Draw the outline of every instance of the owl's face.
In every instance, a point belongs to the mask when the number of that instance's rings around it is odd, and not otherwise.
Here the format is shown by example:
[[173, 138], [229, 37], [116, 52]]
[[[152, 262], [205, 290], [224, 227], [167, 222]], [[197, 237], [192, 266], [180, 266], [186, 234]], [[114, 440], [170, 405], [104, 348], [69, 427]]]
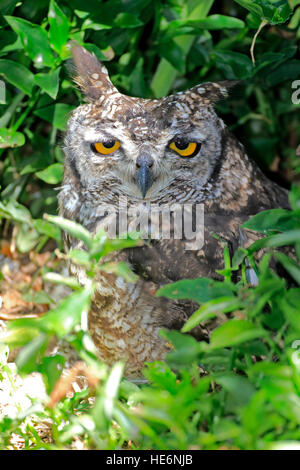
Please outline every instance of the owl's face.
[[222, 156], [223, 123], [215, 114], [212, 104], [227, 91], [223, 84], [208, 83], [180, 93], [158, 100], [148, 100], [130, 97], [120, 94], [110, 82], [105, 68], [91, 55], [78, 45], [73, 52], [79, 76], [77, 80], [91, 102], [77, 108], [69, 120], [65, 143], [65, 150], [70, 166], [80, 178], [83, 189], [92, 193], [96, 203], [100, 202], [105, 188], [109, 188], [111, 194], [123, 195], [134, 201], [144, 200], [158, 201], [173, 189], [180, 195], [181, 187], [183, 195], [199, 190], [209, 181]]

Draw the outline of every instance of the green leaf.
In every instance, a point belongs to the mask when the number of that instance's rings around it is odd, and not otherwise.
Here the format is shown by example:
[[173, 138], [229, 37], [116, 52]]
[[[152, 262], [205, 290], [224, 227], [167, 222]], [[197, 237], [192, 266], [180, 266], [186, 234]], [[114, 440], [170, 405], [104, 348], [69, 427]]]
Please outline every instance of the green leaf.
[[268, 333], [264, 329], [257, 327], [252, 323], [248, 321], [244, 320], [238, 320], [234, 319], [228, 321], [220, 326], [212, 332], [211, 337], [210, 345], [212, 349], [217, 349], [232, 346], [248, 341], [258, 338], [266, 336]]
[[222, 386], [227, 392], [226, 403], [226, 410], [231, 412], [236, 410], [248, 404], [248, 403], [255, 392], [255, 388], [247, 378], [236, 375], [232, 373], [228, 373], [226, 374], [218, 375], [214, 376], [215, 382]]
[[250, 12], [246, 17], [246, 21], [247, 25], [248, 26], [253, 29], [258, 29], [262, 21], [260, 17]]
[[298, 264], [293, 260], [289, 257], [283, 253], [278, 252], [273, 255], [279, 260], [279, 261], [286, 270], [293, 278], [300, 286], [300, 265]]
[[3, 148], [11, 148], [23, 146], [25, 142], [25, 137], [22, 133], [14, 131], [13, 129], [0, 128], [0, 149]]
[[167, 362], [171, 364], [181, 365], [188, 364], [190, 365], [192, 362], [196, 360], [202, 348], [200, 343], [196, 341], [193, 337], [187, 334], [183, 334], [177, 331], [173, 330], [160, 330], [160, 335], [167, 340], [174, 346], [174, 350], [169, 353], [167, 357]]
[[83, 43], [82, 46], [90, 52], [95, 54], [99, 61], [106, 61], [110, 60], [108, 58], [96, 45], [87, 43]]
[[262, 361], [252, 365], [248, 368], [247, 372], [249, 376], [258, 376], [265, 375], [271, 377], [275, 377], [285, 379], [285, 380], [291, 378], [293, 374], [293, 369], [289, 366], [276, 363]]
[[68, 252], [67, 257], [70, 259], [74, 261], [76, 262], [74, 263], [87, 267], [85, 268], [90, 268], [91, 264], [91, 258], [90, 253], [84, 250], [76, 249], [72, 249]]
[[[151, 88], [153, 91], [156, 98], [168, 95], [171, 89], [177, 74], [177, 69], [168, 60], [163, 57], [159, 63], [151, 83]], [[188, 2], [188, 8], [180, 12], [181, 14], [186, 13], [186, 18], [192, 20], [205, 18], [213, 4], [215, 0], [200, 0], [198, 1], [194, 1]], [[184, 58], [186, 57], [195, 39], [192, 35], [175, 38], [176, 44], [182, 49]]]
[[244, 354], [259, 356], [266, 356], [268, 353], [268, 348], [262, 341], [258, 340], [256, 340], [246, 343], [243, 344], [238, 347], [238, 350], [241, 354], [246, 355]]
[[82, 30], [86, 30], [91, 29], [95, 31], [99, 31], [112, 29], [112, 27], [111, 25], [103, 24], [97, 22], [93, 22], [90, 18], [88, 18], [83, 22], [82, 26]]
[[75, 107], [64, 103], [58, 103], [53, 105], [42, 108], [35, 110], [34, 114], [40, 117], [48, 122], [52, 123], [53, 126], [62, 131], [65, 131], [67, 127], [67, 122], [70, 116], [69, 115], [74, 108]]
[[43, 151], [45, 149], [41, 148], [41, 149], [37, 149], [37, 151], [31, 156], [26, 158], [26, 160], [22, 161], [21, 165], [25, 164], [24, 165], [20, 171], [20, 175], [25, 175], [30, 173], [34, 173], [40, 170], [44, 169], [44, 168], [52, 163], [53, 159], [52, 154], [51, 156], [49, 151], [47, 155], [45, 155]]
[[10, 16], [5, 16], [6, 21], [7, 21], [13, 30], [17, 33], [21, 40], [23, 46], [29, 57], [38, 65], [50, 66], [54, 65], [55, 60], [50, 47], [46, 31], [42, 27], [23, 19]]
[[31, 250], [36, 246], [38, 242], [40, 237], [36, 230], [32, 227], [28, 227], [28, 225], [23, 223], [19, 228], [19, 229], [17, 233], [16, 243], [18, 250], [22, 253], [26, 253]]
[[8, 330], [0, 333], [0, 338], [1, 342], [9, 345], [13, 348], [19, 347], [23, 346], [27, 344], [33, 339], [40, 335], [39, 329], [35, 327], [29, 327], [27, 324], [23, 326], [13, 328], [12, 321], [8, 325]]
[[67, 17], [54, 0], [51, 0], [49, 7], [48, 18], [50, 26], [49, 31], [49, 38], [50, 42], [55, 50], [60, 54], [62, 53], [64, 47], [68, 40], [69, 34], [69, 22]]
[[173, 299], [191, 299], [201, 303], [210, 301], [220, 297], [233, 296], [234, 286], [220, 282], [207, 278], [198, 278], [200, 279], [183, 280], [167, 285], [159, 289], [156, 294], [158, 296], [164, 296]]
[[187, 332], [199, 324], [207, 320], [216, 316], [221, 313], [226, 313], [242, 308], [243, 305], [240, 300], [236, 298], [231, 296], [232, 297], [221, 297], [207, 302], [195, 312], [190, 317], [182, 328], [181, 332]]
[[47, 73], [39, 73], [34, 76], [34, 80], [37, 85], [51, 97], [51, 98], [56, 99], [59, 87], [59, 79], [60, 67], [56, 69]]
[[262, 18], [263, 14], [263, 11], [260, 5], [254, 0], [235, 0], [236, 2], [237, 3], [248, 10], [253, 14], [259, 17], [260, 18]]
[[300, 288], [291, 288], [280, 301], [281, 308], [286, 318], [290, 323], [297, 333], [300, 334], [300, 311], [299, 307], [300, 303]]
[[299, 77], [300, 73], [300, 60], [292, 59], [281, 64], [272, 71], [268, 73], [265, 77], [266, 85], [272, 87], [277, 85], [285, 81], [290, 80], [295, 80]]
[[178, 35], [195, 33], [198, 29], [215, 30], [230, 28], [231, 29], [241, 29], [245, 27], [245, 22], [237, 18], [232, 17], [219, 14], [215, 14], [207, 17], [207, 18], [195, 20], [175, 20], [169, 23], [166, 30], [167, 36], [172, 35]]
[[219, 15], [221, 14], [217, 14], [209, 16], [205, 19], [201, 20], [202, 26], [206, 29], [212, 30], [217, 29], [227, 29], [225, 28], [234, 29], [241, 29], [245, 28], [245, 24], [243, 20], [231, 16]]
[[240, 246], [239, 246], [235, 252], [233, 257], [232, 260], [232, 267], [238, 267], [244, 260], [248, 253], [246, 249]]
[[106, 383], [104, 392], [105, 394], [103, 405], [105, 414], [108, 419], [112, 418], [114, 406], [114, 402], [118, 395], [120, 383], [121, 381], [124, 368], [124, 363], [119, 362], [114, 364], [111, 371]]
[[137, 18], [134, 14], [130, 13], [123, 12], [118, 14], [114, 21], [115, 25], [119, 26], [121, 28], [134, 28], [143, 25], [143, 22]]
[[291, 8], [286, 0], [273, 1], [271, 0], [234, 0], [242, 6], [247, 9], [255, 16], [261, 20], [266, 20], [272, 25], [283, 23], [287, 21], [292, 12]]
[[60, 275], [60, 274], [53, 272], [48, 272], [43, 275], [43, 281], [47, 282], [51, 282], [51, 283], [64, 285], [73, 289], [78, 289], [81, 287], [77, 280], [73, 277], [68, 276], [68, 277]]
[[268, 247], [278, 247], [288, 245], [292, 245], [299, 242], [300, 236], [300, 229], [296, 230], [292, 230], [285, 232], [260, 239], [255, 242], [248, 248], [248, 252], [251, 254], [263, 248]]
[[[258, 60], [256, 62], [254, 71], [255, 75], [259, 74], [262, 79], [278, 66], [294, 56], [297, 51], [292, 43], [291, 45], [286, 47], [282, 48], [280, 52], [266, 52], [259, 56]], [[258, 73], [261, 71], [262, 73]]]
[[34, 219], [33, 222], [34, 226], [38, 233], [45, 235], [48, 237], [55, 239], [60, 245], [61, 242], [61, 232], [58, 227], [54, 226], [54, 225], [42, 219]]
[[47, 393], [50, 394], [59, 378], [62, 372], [66, 360], [61, 354], [55, 354], [57, 355], [47, 357], [43, 357], [39, 366], [38, 370], [42, 373], [45, 380], [46, 384]]
[[284, 231], [294, 229], [300, 227], [300, 216], [292, 213], [291, 211], [283, 209], [273, 209], [260, 212], [254, 216], [241, 226], [245, 228], [263, 233], [269, 230], [273, 230]]
[[139, 237], [139, 233], [132, 233], [126, 234], [126, 238], [121, 237], [113, 239], [109, 239], [105, 231], [100, 230], [95, 236], [92, 249], [90, 251], [91, 256], [97, 261], [102, 257], [113, 251], [117, 251], [122, 249], [129, 248], [137, 246], [142, 246], [144, 242]]
[[63, 165], [60, 163], [56, 163], [49, 166], [43, 170], [35, 173], [38, 178], [49, 184], [56, 184], [62, 181], [63, 173]]
[[[12, 13], [18, 2], [18, 0], [2, 0], [0, 4], [0, 11], [1, 15], [10, 14]], [[0, 22], [1, 25], [3, 23], [1, 22]]]
[[0, 202], [0, 216], [2, 216], [5, 218], [11, 219], [16, 222], [25, 223], [27, 223], [30, 227], [32, 224], [32, 220], [30, 212], [26, 207], [22, 205], [15, 201], [9, 201], [9, 202], [5, 204]]
[[137, 62], [133, 70], [128, 78], [129, 82], [129, 86], [130, 94], [131, 94], [138, 97], [145, 97], [148, 95], [148, 91], [147, 86], [145, 80], [145, 75], [143, 69], [144, 63], [144, 59], [141, 57]]
[[222, 71], [227, 79], [236, 79], [243, 80], [247, 79], [251, 77], [253, 73], [253, 65], [249, 57], [246, 55], [238, 52], [226, 50], [215, 50], [212, 57], [215, 57], [215, 63], [216, 67]]
[[101, 270], [105, 271], [106, 272], [115, 274], [116, 276], [120, 276], [124, 278], [127, 282], [133, 283], [137, 282], [137, 281], [139, 277], [135, 274], [133, 272], [125, 262], [109, 262], [101, 265]]
[[14, 329], [24, 328], [24, 327], [37, 329], [48, 334], [55, 334], [60, 338], [62, 338], [72, 331], [76, 325], [80, 324], [83, 313], [87, 314], [90, 306], [91, 298], [93, 291], [93, 286], [91, 285], [80, 289], [70, 295], [62, 300], [55, 309], [49, 310], [45, 316], [33, 319], [31, 318], [23, 318], [10, 322], [9, 328]]
[[16, 360], [16, 364], [18, 368], [18, 372], [22, 374], [28, 374], [36, 370], [37, 370], [37, 365], [38, 357], [42, 350], [44, 350], [47, 344], [47, 336], [43, 333], [42, 333], [33, 339], [21, 349], [17, 356]]
[[39, 304], [49, 304], [53, 303], [52, 299], [49, 296], [45, 291], [41, 290], [42, 291], [32, 293], [28, 292], [28, 293], [23, 294], [23, 299], [27, 302], [31, 302]]
[[177, 45], [176, 41], [170, 40], [166, 42], [161, 42], [158, 47], [159, 55], [164, 58], [176, 69], [182, 74], [186, 73], [185, 72], [185, 55], [181, 47]]
[[34, 85], [34, 75], [30, 71], [30, 70], [23, 65], [19, 63], [9, 60], [4, 59], [0, 59], [0, 74], [3, 74], [6, 80], [18, 88], [26, 94], [31, 96]]
[[93, 241], [92, 236], [88, 230], [83, 227], [79, 224], [70, 220], [62, 218], [63, 217], [46, 214], [43, 216], [46, 220], [53, 223], [68, 233], [72, 236], [81, 240], [90, 248], [92, 247], [92, 243]]
[[286, 22], [290, 16], [292, 12], [291, 8], [286, 0], [280, 0], [275, 2], [264, 0], [255, 0], [262, 5], [263, 9], [263, 13], [264, 19], [268, 20], [272, 25], [274, 25]]
[[296, 185], [292, 185], [292, 187], [289, 193], [289, 197], [290, 203], [291, 206], [294, 211], [299, 211], [300, 213], [300, 185], [294, 184]]

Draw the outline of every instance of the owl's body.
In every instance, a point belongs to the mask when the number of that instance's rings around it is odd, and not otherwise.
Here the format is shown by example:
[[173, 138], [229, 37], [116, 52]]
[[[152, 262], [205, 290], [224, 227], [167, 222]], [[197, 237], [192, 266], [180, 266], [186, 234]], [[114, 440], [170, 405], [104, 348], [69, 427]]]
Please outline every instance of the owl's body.
[[[158, 207], [174, 204], [204, 204], [204, 246], [199, 249], [186, 250], [186, 240], [173, 238], [152, 240], [143, 246], [124, 250], [110, 257], [114, 261], [126, 261], [139, 276], [139, 280], [134, 284], [112, 274], [101, 272], [97, 280], [97, 289], [89, 316], [89, 326], [101, 359], [111, 364], [120, 359], [126, 360], [127, 377], [138, 376], [145, 361], [163, 359], [169, 348], [158, 332], [162, 327], [180, 329], [188, 317], [197, 307], [191, 302], [167, 300], [153, 295], [160, 286], [185, 278], [216, 277], [216, 270], [223, 267], [223, 239], [235, 250], [240, 244], [247, 245], [256, 238], [254, 234], [240, 230], [241, 224], [255, 214], [266, 209], [288, 206], [286, 191], [271, 183], [248, 158], [241, 144], [231, 135], [213, 109], [213, 104], [227, 93], [227, 83], [208, 83], [160, 100], [146, 100], [122, 95], [112, 86], [105, 68], [80, 46], [74, 48], [74, 57], [79, 75], [78, 82], [91, 102], [77, 108], [70, 118], [65, 143], [65, 168], [63, 185], [59, 198], [61, 215], [82, 224], [94, 234], [104, 224], [103, 204], [109, 204], [119, 211], [120, 197], [126, 198], [128, 206], [142, 204]], [[71, 264], [70, 270], [84, 284], [86, 277], [83, 269]], [[197, 338], [206, 338], [209, 333], [206, 328], [198, 326], [193, 332]], [[80, 246], [80, 242], [66, 236], [67, 248]], [[102, 143], [99, 152], [96, 143]], [[213, 237], [212, 233], [218, 234], [219, 239]]]

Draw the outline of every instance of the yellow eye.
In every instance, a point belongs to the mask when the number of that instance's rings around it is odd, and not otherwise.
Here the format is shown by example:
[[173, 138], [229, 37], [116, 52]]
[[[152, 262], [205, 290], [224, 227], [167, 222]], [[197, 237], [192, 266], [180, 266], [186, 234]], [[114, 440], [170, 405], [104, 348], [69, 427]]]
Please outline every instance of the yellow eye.
[[92, 144], [92, 149], [96, 152], [103, 155], [107, 155], [112, 153], [120, 147], [120, 142], [116, 140], [110, 140], [112, 141], [100, 142], [99, 142]]
[[192, 142], [188, 142], [184, 140], [178, 140], [172, 141], [169, 145], [170, 148], [178, 153], [180, 156], [185, 157], [192, 157], [198, 153], [200, 147], [199, 143]]

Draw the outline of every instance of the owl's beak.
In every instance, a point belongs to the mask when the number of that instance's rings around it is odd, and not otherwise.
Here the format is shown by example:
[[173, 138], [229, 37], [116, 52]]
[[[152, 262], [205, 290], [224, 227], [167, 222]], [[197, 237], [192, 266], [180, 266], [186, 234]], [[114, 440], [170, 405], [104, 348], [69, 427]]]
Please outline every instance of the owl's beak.
[[135, 181], [141, 192], [143, 197], [144, 198], [148, 190], [151, 186], [153, 182], [153, 177], [151, 169], [153, 165], [153, 160], [150, 156], [146, 155], [142, 155], [138, 157], [136, 164], [137, 170], [135, 174]]

